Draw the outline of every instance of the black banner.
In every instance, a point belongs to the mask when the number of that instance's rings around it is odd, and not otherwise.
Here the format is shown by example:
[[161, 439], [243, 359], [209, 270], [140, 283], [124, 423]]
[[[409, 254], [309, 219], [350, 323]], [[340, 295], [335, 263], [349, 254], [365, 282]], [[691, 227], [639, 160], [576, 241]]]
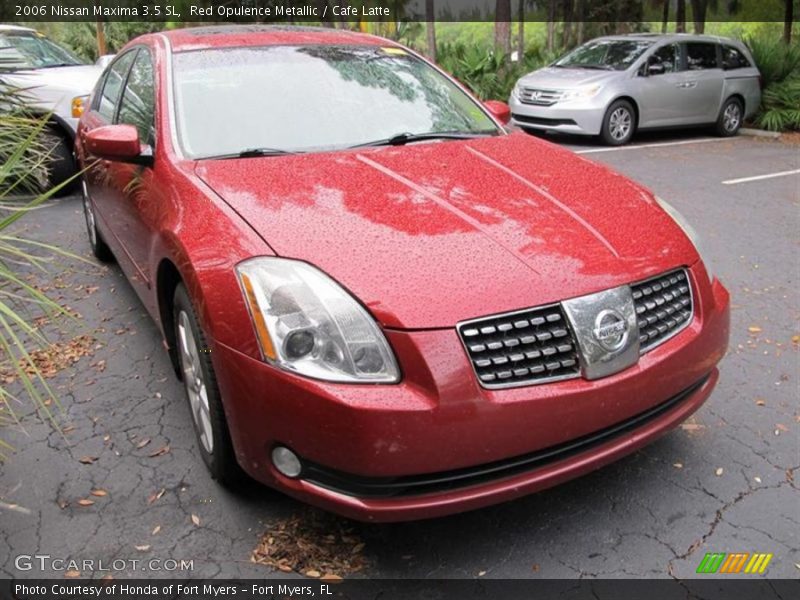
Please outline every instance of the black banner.
[[[527, 0], [521, 3], [516, 0], [435, 0], [430, 5], [424, 0], [4, 0], [0, 6], [0, 22], [77, 21], [146, 21], [180, 23], [207, 22], [211, 23], [296, 22], [364, 22], [493, 21], [499, 11], [502, 15], [501, 21], [519, 21], [521, 5], [525, 21], [608, 22], [660, 21], [663, 14], [662, 1], [641, 0]], [[696, 5], [702, 6], [705, 21], [719, 21], [783, 22], [787, 14], [786, 0], [738, 0], [734, 2], [710, 2], [703, 0]], [[685, 19], [691, 24], [693, 3], [687, 0]], [[793, 13], [795, 22], [800, 12], [800, 0], [792, 0], [794, 8]]]
[[335, 600], [545, 600], [551, 599], [578, 600], [682, 600], [688, 598], [699, 600], [737, 600], [786, 599], [800, 597], [800, 580], [774, 580], [731, 577], [724, 579], [659, 580], [494, 580], [490, 579], [408, 580], [376, 580], [356, 579], [337, 582], [298, 578], [251, 580], [46, 580], [3, 580], [0, 584], [0, 598], [19, 600], [131, 600], [135, 599], [164, 600], [216, 600], [234, 598], [238, 600], [328, 599]]

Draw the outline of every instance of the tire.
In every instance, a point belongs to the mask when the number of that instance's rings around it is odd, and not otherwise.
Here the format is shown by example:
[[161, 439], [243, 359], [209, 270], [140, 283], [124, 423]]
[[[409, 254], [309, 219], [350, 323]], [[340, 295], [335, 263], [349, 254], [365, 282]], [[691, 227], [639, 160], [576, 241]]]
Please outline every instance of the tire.
[[619, 146], [628, 143], [631, 139], [634, 133], [636, 126], [636, 113], [631, 103], [625, 100], [617, 100], [611, 104], [607, 110], [603, 120], [601, 132], [601, 137], [605, 144], [613, 146]]
[[114, 260], [113, 254], [100, 233], [97, 228], [96, 219], [85, 181], [81, 178], [80, 185], [81, 185], [83, 209], [89, 243], [93, 254], [100, 262], [108, 263]]
[[[47, 167], [48, 175], [48, 190], [61, 184], [77, 173], [77, 165], [72, 150], [72, 144], [68, 137], [54, 128], [50, 128], [45, 134], [45, 143], [47, 147], [51, 148]], [[55, 195], [59, 197], [74, 193], [78, 188], [78, 180], [75, 178], [58, 191]]]
[[179, 284], [176, 288], [173, 299], [173, 318], [179, 370], [197, 439], [199, 452], [213, 479], [227, 486], [234, 486], [242, 482], [243, 473], [236, 459], [213, 366], [205, 337], [199, 325], [193, 305], [183, 284]]
[[716, 134], [722, 137], [731, 137], [737, 135], [742, 124], [744, 115], [744, 108], [742, 102], [737, 98], [731, 98], [727, 99], [721, 109], [715, 126]]

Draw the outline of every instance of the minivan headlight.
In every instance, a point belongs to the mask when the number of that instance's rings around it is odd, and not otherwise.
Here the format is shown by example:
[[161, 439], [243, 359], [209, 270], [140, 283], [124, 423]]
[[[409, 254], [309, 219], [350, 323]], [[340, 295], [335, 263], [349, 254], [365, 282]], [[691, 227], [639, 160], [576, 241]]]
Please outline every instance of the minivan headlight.
[[562, 100], [584, 99], [593, 97], [602, 89], [602, 85], [591, 85], [587, 86], [582, 86], [574, 89], [563, 91]]
[[260, 257], [243, 261], [235, 269], [246, 300], [264, 359], [280, 368], [318, 379], [341, 382], [371, 382], [392, 383], [399, 380], [399, 371], [392, 350], [374, 319], [347, 291], [320, 270], [304, 262], [274, 257]]
[[704, 250], [701, 238], [694, 228], [689, 223], [681, 213], [670, 204], [661, 198], [655, 196], [656, 201], [662, 209], [664, 209], [675, 222], [684, 232], [694, 245], [705, 267], [710, 281], [715, 278], [715, 271], [712, 265], [709, 261], [708, 256]]

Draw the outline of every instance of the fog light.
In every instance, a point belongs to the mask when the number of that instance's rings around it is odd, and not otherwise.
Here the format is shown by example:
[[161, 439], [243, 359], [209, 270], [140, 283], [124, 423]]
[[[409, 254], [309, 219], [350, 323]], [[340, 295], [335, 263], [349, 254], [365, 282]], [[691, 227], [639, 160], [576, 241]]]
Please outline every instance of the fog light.
[[294, 478], [300, 475], [302, 469], [302, 465], [298, 456], [286, 447], [278, 446], [272, 450], [272, 461], [276, 469], [282, 474], [290, 478]]

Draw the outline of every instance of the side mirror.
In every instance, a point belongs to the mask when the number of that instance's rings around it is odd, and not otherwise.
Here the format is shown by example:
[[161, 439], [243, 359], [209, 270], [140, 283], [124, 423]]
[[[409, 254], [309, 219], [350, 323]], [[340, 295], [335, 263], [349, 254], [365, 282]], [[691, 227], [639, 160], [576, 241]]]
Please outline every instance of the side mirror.
[[665, 68], [663, 63], [651, 63], [653, 64], [648, 64], [647, 71], [648, 76], [660, 75], [665, 73]]
[[494, 100], [489, 100], [484, 102], [484, 105], [493, 116], [503, 124], [507, 124], [511, 118], [511, 112], [509, 107], [505, 102]]
[[102, 159], [151, 166], [153, 161], [152, 150], [149, 146], [140, 144], [138, 131], [133, 125], [125, 124], [119, 124], [100, 127], [89, 131], [84, 140], [85, 147], [89, 153]]

